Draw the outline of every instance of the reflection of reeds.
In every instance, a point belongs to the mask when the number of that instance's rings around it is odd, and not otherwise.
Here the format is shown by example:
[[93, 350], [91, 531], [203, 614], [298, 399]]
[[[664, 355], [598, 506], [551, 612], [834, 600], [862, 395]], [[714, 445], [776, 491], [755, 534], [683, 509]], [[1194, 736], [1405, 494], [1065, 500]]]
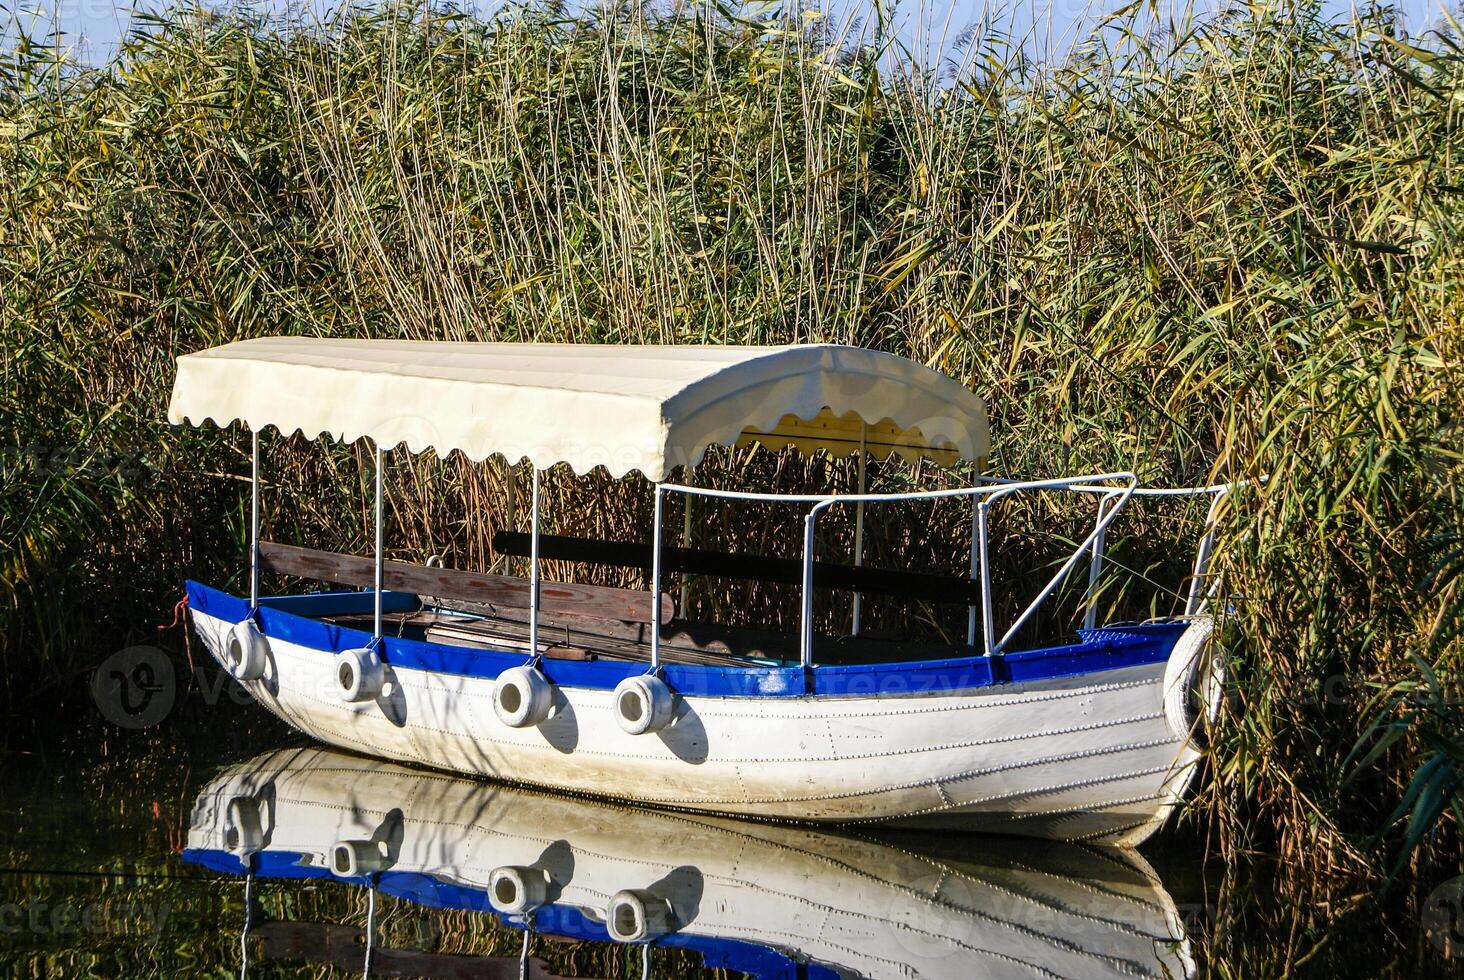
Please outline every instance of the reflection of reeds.
[[[0, 901], [24, 915], [5, 935], [5, 960], [14, 975], [83, 976], [113, 968], [132, 976], [227, 974], [238, 971], [244, 908], [243, 879], [218, 876], [176, 861], [172, 877], [130, 878], [127, 872], [80, 870], [78, 874], [8, 873], [0, 884]], [[368, 895], [361, 886], [328, 880], [318, 883], [264, 879], [253, 885], [254, 911], [248, 945], [252, 976], [336, 976], [359, 972], [364, 953]], [[438, 908], [378, 893], [374, 937], [377, 961], [461, 970], [461, 975], [496, 975], [492, 970], [517, 970], [524, 932], [501, 922], [490, 913]], [[529, 952], [554, 977], [640, 978], [640, 948], [576, 937], [534, 935]], [[696, 952], [658, 947], [651, 958], [659, 976], [714, 977], [719, 973], [702, 967]], [[38, 926], [33, 928], [27, 916], [39, 908]]]
[[[1402, 41], [1383, 12], [1332, 24], [1310, 4], [1245, 7], [1159, 35], [1128, 14], [1042, 72], [995, 32], [976, 32], [939, 76], [818, 20], [740, 19], [707, 4], [654, 15], [628, 5], [594, 17], [544, 5], [483, 20], [411, 5], [355, 13], [320, 32], [178, 11], [129, 43], [117, 63], [95, 71], [55, 65], [52, 47], [22, 41], [0, 60], [0, 330], [5, 466], [0, 502], [8, 702], [33, 706], [153, 618], [184, 572], [218, 579], [239, 567], [245, 463], [238, 438], [168, 429], [162, 420], [174, 354], [262, 332], [590, 342], [848, 342], [899, 351], [948, 372], [991, 399], [1000, 471], [1027, 474], [1133, 467], [1155, 484], [1271, 474], [1225, 512], [1221, 552], [1233, 617], [1234, 692], [1201, 808], [1226, 850], [1267, 846], [1321, 866], [1359, 871], [1377, 866], [1357, 841], [1402, 800], [1427, 723], [1421, 718], [1346, 784], [1343, 762], [1367, 725], [1358, 706], [1305, 695], [1332, 674], [1385, 685], [1413, 675], [1411, 653], [1456, 668], [1458, 602], [1426, 542], [1459, 527], [1460, 377], [1459, 48], [1449, 36]], [[398, 554], [486, 567], [488, 534], [504, 520], [502, 464], [393, 458], [393, 542]], [[275, 536], [362, 550], [366, 479], [355, 449], [275, 442], [269, 515]], [[1013, 506], [1000, 524], [999, 575], [1009, 612], [1080, 521], [1047, 500]], [[649, 523], [644, 485], [591, 480], [598, 497], [554, 474], [547, 509], [554, 530], [637, 537]], [[875, 526], [870, 558], [954, 571], [964, 565], [962, 513], [911, 509]], [[1121, 563], [1169, 584], [1184, 570], [1179, 519], [1195, 510], [1134, 510], [1111, 538]], [[850, 485], [848, 464], [723, 453], [697, 479], [762, 486]], [[697, 614], [787, 623], [789, 596], [698, 582], [691, 593]], [[878, 625], [959, 634], [960, 611], [873, 608]], [[1117, 616], [1172, 611], [1173, 602], [1117, 580], [1104, 599]], [[776, 553], [796, 539], [772, 516], [724, 541]], [[1427, 853], [1446, 855], [1457, 816], [1444, 806], [1421, 839]], [[849, 528], [831, 519], [824, 554], [847, 554]], [[1074, 595], [1042, 627], [1071, 629]], [[876, 486], [908, 484], [905, 468], [885, 466]], [[819, 612], [831, 628], [848, 614], [833, 604]]]

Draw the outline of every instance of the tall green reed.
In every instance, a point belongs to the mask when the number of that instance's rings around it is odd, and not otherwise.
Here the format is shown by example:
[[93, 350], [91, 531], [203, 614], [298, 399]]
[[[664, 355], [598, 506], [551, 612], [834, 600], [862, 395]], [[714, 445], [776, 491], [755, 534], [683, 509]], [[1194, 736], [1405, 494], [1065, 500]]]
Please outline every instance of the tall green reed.
[[[176, 8], [127, 42], [116, 61], [97, 70], [57, 64], [53, 46], [22, 40], [0, 65], [0, 274], [5, 474], [0, 496], [6, 701], [32, 707], [145, 625], [182, 574], [237, 574], [246, 460], [238, 437], [168, 429], [162, 420], [175, 354], [262, 333], [630, 343], [846, 342], [901, 352], [958, 378], [990, 399], [1000, 471], [1039, 474], [1132, 468], [1153, 484], [1259, 478], [1224, 511], [1221, 541], [1233, 689], [1193, 818], [1223, 854], [1276, 849], [1324, 870], [1381, 871], [1368, 835], [1396, 820], [1417, 778], [1434, 778], [1437, 722], [1366, 694], [1459, 669], [1459, 591], [1432, 543], [1460, 531], [1460, 89], [1464, 71], [1456, 30], [1407, 40], [1385, 7], [1333, 22], [1312, 2], [1284, 2], [1159, 23], [1138, 7], [1111, 19], [1065, 57], [1044, 65], [999, 30], [975, 29], [934, 69], [869, 23], [843, 26], [791, 10], [687, 2], [658, 13], [630, 3], [589, 11], [548, 2], [479, 19], [447, 8], [396, 4], [349, 12], [328, 26], [279, 25]], [[506, 520], [503, 465], [393, 459], [393, 541], [398, 552], [487, 566], [489, 535]], [[271, 452], [270, 525], [323, 546], [363, 547], [367, 523], [357, 450], [292, 441]], [[644, 486], [599, 480], [592, 508], [583, 485], [552, 477], [547, 508], [562, 529], [634, 536], [647, 522]], [[1080, 536], [1080, 517], [1051, 500], [1018, 506], [1003, 518], [1009, 609], [1055, 538]], [[1183, 572], [1175, 521], [1192, 511], [1136, 511], [1113, 536], [1119, 560], [1159, 581]], [[958, 513], [899, 514], [874, 547], [960, 568]], [[699, 479], [849, 482], [846, 465], [724, 453]], [[1457, 852], [1457, 805], [1380, 838], [1434, 864]], [[1114, 614], [1172, 612], [1174, 600], [1135, 587], [1107, 594]], [[725, 613], [731, 595], [698, 592], [700, 612]], [[776, 550], [776, 523], [738, 543]], [[754, 611], [776, 621], [787, 602], [765, 595]], [[912, 477], [893, 465], [876, 476], [893, 487]], [[832, 527], [828, 548], [847, 547], [847, 528]]]

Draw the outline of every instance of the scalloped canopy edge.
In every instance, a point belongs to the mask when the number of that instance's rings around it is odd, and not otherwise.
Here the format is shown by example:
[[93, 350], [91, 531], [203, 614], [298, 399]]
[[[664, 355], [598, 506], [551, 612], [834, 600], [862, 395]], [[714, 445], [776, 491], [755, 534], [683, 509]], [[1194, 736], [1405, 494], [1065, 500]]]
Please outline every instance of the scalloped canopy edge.
[[843, 456], [864, 450], [878, 457], [928, 458], [943, 465], [984, 458], [990, 450], [985, 402], [957, 381], [905, 358], [861, 348], [832, 345], [769, 347], [510, 344], [270, 337], [232, 343], [180, 357], [168, 415], [173, 424], [232, 424], [347, 442], [365, 438], [383, 447], [462, 454], [472, 460], [526, 460], [545, 470], [563, 462], [580, 475], [602, 466], [615, 478], [635, 471], [657, 482], [679, 466], [695, 466], [709, 446], [761, 445]]

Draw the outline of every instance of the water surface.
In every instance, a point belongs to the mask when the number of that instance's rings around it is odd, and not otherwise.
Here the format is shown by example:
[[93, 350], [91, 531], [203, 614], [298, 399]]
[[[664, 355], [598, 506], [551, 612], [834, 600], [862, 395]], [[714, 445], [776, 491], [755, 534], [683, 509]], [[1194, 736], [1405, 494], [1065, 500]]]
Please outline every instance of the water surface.
[[72, 719], [26, 717], [11, 724], [0, 805], [0, 967], [7, 976], [198, 976], [697, 977], [1154, 977], [1216, 975], [1438, 976], [1458, 966], [1394, 927], [1366, 936], [1380, 922], [1364, 902], [1338, 903], [1334, 915], [1288, 914], [1282, 887], [1267, 873], [1228, 874], [1201, 863], [1193, 828], [1170, 828], [1142, 856], [1082, 845], [948, 834], [858, 834], [617, 806], [412, 769], [322, 748], [252, 705], [237, 703], [215, 675], [206, 672], [161, 715], [136, 730], [119, 727], [89, 705]]

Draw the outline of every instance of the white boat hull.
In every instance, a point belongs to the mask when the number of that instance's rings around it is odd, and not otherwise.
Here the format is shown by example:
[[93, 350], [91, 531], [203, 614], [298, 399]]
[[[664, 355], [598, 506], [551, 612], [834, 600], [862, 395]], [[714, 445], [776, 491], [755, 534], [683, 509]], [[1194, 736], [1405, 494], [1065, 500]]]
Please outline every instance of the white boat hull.
[[[1137, 844], [1158, 829], [1181, 798], [1198, 760], [1180, 688], [1210, 634], [1209, 620], [1192, 622], [1167, 661], [1041, 681], [926, 693], [801, 697], [709, 697], [681, 691], [675, 723], [655, 734], [629, 735], [616, 721], [611, 690], [556, 686], [554, 713], [540, 725], [512, 729], [494, 714], [494, 679], [393, 666], [388, 694], [355, 704], [338, 695], [335, 654], [270, 637], [271, 668], [262, 679], [241, 682], [262, 705], [304, 733], [337, 747], [477, 776], [676, 808], [781, 820], [943, 826], [1056, 838]], [[194, 609], [195, 629], [221, 664], [232, 624]]]

